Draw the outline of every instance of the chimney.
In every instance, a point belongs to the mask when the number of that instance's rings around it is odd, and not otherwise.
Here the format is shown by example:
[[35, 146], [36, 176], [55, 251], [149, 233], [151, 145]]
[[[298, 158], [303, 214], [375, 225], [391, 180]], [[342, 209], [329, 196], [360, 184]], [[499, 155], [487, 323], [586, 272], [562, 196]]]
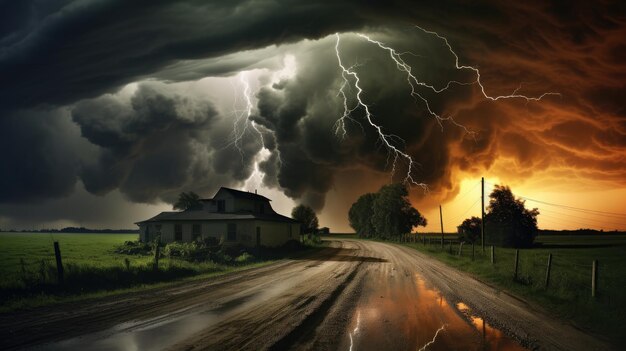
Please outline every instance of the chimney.
[[257, 189], [255, 189], [255, 194], [259, 194], [257, 192]]

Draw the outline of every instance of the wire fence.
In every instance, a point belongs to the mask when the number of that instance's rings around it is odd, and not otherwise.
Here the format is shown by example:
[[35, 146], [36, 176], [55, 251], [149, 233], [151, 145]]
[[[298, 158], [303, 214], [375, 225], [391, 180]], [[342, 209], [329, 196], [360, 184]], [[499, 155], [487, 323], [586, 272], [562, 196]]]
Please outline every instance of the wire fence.
[[623, 271], [619, 264], [614, 264], [589, 255], [576, 255], [576, 251], [551, 250], [547, 248], [537, 249], [517, 249], [486, 246], [484, 251], [479, 243], [465, 243], [456, 238], [443, 237], [439, 235], [428, 234], [426, 235], [409, 235], [399, 238], [400, 242], [414, 243], [430, 251], [447, 254], [451, 259], [466, 261], [470, 264], [475, 264], [486, 270], [490, 270], [500, 277], [509, 275], [512, 283], [522, 285], [554, 295], [570, 299], [586, 300], [590, 298], [607, 302], [623, 300], [626, 296]]

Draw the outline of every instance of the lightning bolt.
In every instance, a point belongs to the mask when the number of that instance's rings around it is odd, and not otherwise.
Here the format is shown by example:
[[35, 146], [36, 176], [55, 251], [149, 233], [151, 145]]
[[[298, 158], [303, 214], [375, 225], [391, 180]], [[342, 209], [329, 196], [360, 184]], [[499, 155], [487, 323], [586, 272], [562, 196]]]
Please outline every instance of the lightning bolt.
[[445, 329], [446, 325], [444, 324], [437, 330], [432, 340], [427, 343], [422, 347], [419, 349], [417, 350], [420, 351], [424, 351], [431, 345], [435, 342], [437, 337], [439, 333]]
[[239, 73], [239, 81], [242, 87], [243, 87], [242, 94], [245, 107], [242, 109], [235, 108], [238, 103], [237, 96], [235, 99], [232, 114], [234, 116], [233, 129], [229, 136], [230, 141], [225, 147], [233, 146], [238, 149], [243, 163], [244, 152], [242, 148], [242, 141], [244, 137], [248, 132], [248, 128], [251, 127], [258, 136], [261, 146], [265, 147], [263, 136], [258, 126], [251, 118], [253, 110], [253, 106], [251, 93], [250, 84], [247, 78], [247, 72], [244, 71]]
[[[414, 75], [412, 67], [402, 57], [408, 54], [415, 56], [419, 56], [409, 51], [399, 52], [389, 46], [362, 33], [357, 33], [356, 35], [386, 51], [398, 70], [406, 75], [406, 79], [411, 91], [410, 95], [416, 102], [421, 101], [424, 105], [429, 115], [435, 118], [443, 132], [443, 122], [448, 122], [462, 129], [468, 134], [474, 137], [476, 133], [454, 120], [453, 116], [442, 116], [433, 110], [429, 101], [419, 90], [421, 88], [429, 90], [436, 94], [442, 93], [455, 85], [467, 86], [477, 85], [483, 97], [492, 101], [507, 99], [522, 99], [528, 102], [533, 101], [539, 101], [548, 96], [560, 96], [560, 93], [552, 92], [547, 92], [537, 96], [527, 96], [519, 93], [521, 85], [510, 94], [506, 95], [491, 96], [487, 94], [485, 87], [482, 82], [479, 69], [473, 66], [465, 65], [460, 65], [458, 56], [446, 38], [435, 32], [416, 26], [420, 30], [427, 34], [434, 36], [443, 41], [448, 50], [455, 60], [455, 69], [460, 71], [469, 70], [475, 74], [475, 80], [467, 82], [452, 80], [438, 88], [433, 85], [420, 80]], [[392, 177], [395, 172], [398, 159], [405, 159], [409, 167], [403, 182], [418, 185], [427, 190], [427, 186], [422, 183], [417, 183], [412, 176], [411, 172], [417, 163], [407, 154], [394, 145], [394, 141], [405, 142], [401, 137], [391, 134], [385, 134], [381, 126], [374, 123], [373, 118], [368, 105], [363, 102], [362, 95], [363, 91], [359, 85], [360, 81], [358, 76], [354, 69], [357, 65], [346, 68], [342, 63], [339, 51], [340, 38], [337, 32], [335, 50], [343, 81], [338, 94], [343, 98], [343, 114], [335, 124], [335, 134], [343, 138], [347, 136], [346, 122], [350, 121], [358, 123], [351, 115], [356, 109], [362, 109], [365, 113], [367, 122], [377, 131], [380, 140], [388, 150], [388, 157], [393, 154]], [[346, 90], [351, 87], [350, 76], [354, 81], [357, 102], [354, 106], [350, 107]]]
[[352, 351], [353, 349], [353, 333], [356, 337], [357, 332], [358, 333], [360, 325], [360, 311], [358, 311], [357, 314], [357, 324], [353, 331], [349, 334], [350, 340], [350, 346], [349, 351]]
[[390, 57], [394, 62], [398, 70], [407, 74], [407, 82], [411, 89], [410, 95], [416, 100], [418, 99], [423, 102], [429, 114], [436, 119], [436, 120], [443, 131], [443, 121], [448, 121], [461, 128], [467, 133], [473, 135], [474, 133], [464, 126], [455, 121], [452, 116], [443, 117], [433, 111], [428, 100], [418, 92], [417, 87], [424, 87], [436, 93], [441, 93], [447, 90], [454, 85], [471, 85], [475, 82], [468, 82], [450, 81], [443, 87], [438, 89], [434, 86], [421, 81], [412, 73], [412, 67], [403, 60], [402, 56], [406, 54], [417, 55], [411, 52], [403, 52], [399, 53], [394, 49], [385, 45], [382, 42], [375, 40], [364, 34], [358, 33], [357, 35], [362, 38], [388, 52]]
[[472, 70], [476, 75], [475, 83], [480, 87], [480, 90], [484, 98], [494, 101], [505, 99], [523, 99], [527, 101], [539, 101], [548, 96], [561, 96], [561, 94], [556, 92], [547, 92], [535, 97], [518, 94], [518, 92], [521, 86], [515, 89], [512, 93], [507, 95], [491, 96], [487, 94], [484, 86], [481, 81], [480, 71], [475, 67], [467, 65], [459, 65], [459, 57], [453, 49], [446, 37], [442, 36], [436, 32], [428, 30], [416, 25], [414, 26], [425, 33], [435, 36], [444, 42], [449, 52], [455, 57], [455, 68], [458, 70]]
[[[336, 39], [335, 50], [343, 81], [340, 92], [344, 100], [344, 113], [339, 119], [342, 128], [341, 131], [345, 137], [345, 125], [346, 119], [348, 119], [351, 113], [358, 109], [364, 110], [366, 122], [377, 131], [379, 141], [384, 145], [388, 152], [388, 156], [393, 155], [392, 171], [391, 174], [395, 174], [397, 164], [399, 159], [404, 159], [407, 164], [407, 172], [403, 182], [419, 186], [427, 191], [427, 185], [423, 183], [419, 183], [415, 181], [412, 175], [412, 170], [417, 164], [410, 155], [402, 151], [393, 144], [398, 141], [404, 143], [404, 140], [398, 136], [393, 134], [386, 134], [381, 126], [375, 123], [372, 114], [368, 105], [363, 101], [362, 96], [363, 91], [360, 85], [360, 79], [357, 73], [353, 70], [354, 66], [346, 68], [342, 61], [339, 50], [340, 40], [340, 35], [336, 33]], [[355, 106], [350, 109], [345, 92], [346, 87], [350, 86], [350, 77], [352, 77], [356, 91], [355, 97], [357, 101]], [[336, 133], [340, 130], [336, 128]]]

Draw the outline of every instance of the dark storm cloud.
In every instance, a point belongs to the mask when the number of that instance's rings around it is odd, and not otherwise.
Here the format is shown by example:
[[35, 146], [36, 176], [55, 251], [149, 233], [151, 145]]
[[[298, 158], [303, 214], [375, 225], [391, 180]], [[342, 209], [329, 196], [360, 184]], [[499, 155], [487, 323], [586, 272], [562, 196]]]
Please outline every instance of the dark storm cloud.
[[[232, 53], [300, 40], [304, 38], [319, 38], [338, 31], [356, 30], [368, 25], [403, 22], [435, 23], [444, 17], [456, 26], [456, 19], [470, 17], [495, 18], [499, 10], [491, 6], [481, 5], [454, 6], [454, 1], [422, 4], [400, 1], [381, 2], [369, 1], [312, 1], [286, 0], [264, 1], [142, 0], [138, 1], [112, 0], [32, 1], [6, 1], [2, 2], [0, 41], [0, 75], [3, 81], [1, 87], [0, 108], [30, 107], [44, 103], [58, 105], [73, 103], [79, 99], [98, 96], [124, 84], [145, 77], [160, 77], [173, 80], [197, 79], [205, 75], [227, 74], [255, 64], [253, 58], [232, 58], [223, 61], [217, 58]], [[194, 62], [186, 62], [187, 69], [181, 69], [181, 61], [202, 60], [194, 67]]]
[[[20, 18], [19, 25], [6, 29], [0, 39], [0, 74], [3, 78], [0, 105], [4, 107], [28, 107], [42, 103], [67, 104], [86, 97], [94, 97], [142, 76], [150, 76], [165, 66], [174, 64], [179, 60], [215, 57], [242, 50], [258, 48], [273, 44], [298, 40], [305, 37], [318, 37], [329, 32], [353, 27], [362, 20], [343, 16], [355, 13], [357, 6], [348, 2], [331, 2], [320, 4], [296, 1], [175, 1], [81, 1], [62, 2], [65, 6], [50, 6], [44, 1], [33, 1], [28, 5], [13, 5], [1, 17], [9, 19]], [[226, 72], [239, 68], [225, 66]]]
[[[535, 103], [523, 101], [486, 101], [475, 87], [457, 86], [440, 96], [424, 91], [434, 110], [478, 132], [472, 137], [448, 122], [442, 130], [421, 104], [410, 97], [406, 79], [383, 50], [353, 35], [342, 34], [341, 56], [347, 65], [355, 64], [376, 123], [405, 141], [396, 145], [419, 162], [413, 177], [430, 185], [435, 202], [455, 195], [461, 175], [476, 175], [489, 170], [515, 180], [552, 169], [578, 177], [624, 186], [626, 129], [624, 103], [626, 18], [623, 2], [460, 2], [287, 1], [56, 1], [0, 1], [0, 122], [4, 164], [10, 165], [2, 176], [0, 202], [8, 203], [66, 196], [80, 179], [89, 193], [103, 195], [116, 189], [133, 201], [172, 200], [182, 189], [210, 193], [219, 185], [240, 185], [252, 172], [253, 159], [261, 147], [252, 133], [242, 140], [243, 154], [226, 144], [234, 121], [216, 111], [219, 102], [191, 95], [169, 83], [144, 82], [128, 97], [118, 91], [127, 83], [154, 79], [171, 83], [233, 74], [242, 69], [281, 67], [281, 54], [296, 55], [296, 75], [259, 91], [255, 117], [271, 156], [259, 164], [265, 184], [321, 209], [326, 194], [336, 184], [358, 184], [341, 178], [359, 171], [388, 175], [391, 167], [389, 155], [363, 117], [362, 109], [352, 114], [365, 128], [348, 122], [348, 136], [343, 140], [334, 134], [337, 119], [342, 113], [342, 102], [337, 94], [341, 81], [334, 50], [334, 37], [317, 40], [335, 32], [363, 31], [402, 51], [411, 50], [418, 56], [404, 55], [420, 79], [439, 87], [448, 80], [472, 81], [472, 72], [458, 72], [443, 42], [410, 26], [415, 23], [445, 35], [460, 56], [460, 63], [479, 67], [489, 95], [509, 94], [523, 82], [521, 93], [537, 95], [547, 91], [560, 91], [562, 98]], [[402, 180], [407, 163], [398, 163], [395, 180]], [[376, 189], [349, 189], [350, 195]]]
[[[319, 209], [323, 208], [325, 194], [333, 187], [335, 174], [345, 169], [365, 166], [374, 171], [392, 172], [394, 155], [385, 148], [374, 129], [367, 122], [363, 109], [356, 109], [351, 116], [359, 123], [347, 121], [345, 139], [335, 133], [337, 120], [343, 113], [343, 102], [338, 94], [342, 81], [335, 51], [335, 38], [331, 37], [314, 44], [297, 56], [298, 67], [302, 67], [292, 79], [262, 89], [257, 95], [259, 116], [254, 120], [275, 132], [280, 162], [268, 162], [262, 166], [267, 173], [277, 175], [278, 183], [286, 194]], [[370, 105], [373, 121], [383, 126], [384, 133], [395, 135], [394, 146], [407, 150], [420, 165], [412, 172], [415, 178], [437, 187], [439, 182], [449, 181], [448, 168], [450, 158], [447, 143], [462, 137], [463, 131], [446, 123], [444, 133], [434, 118], [428, 114], [425, 106], [411, 97], [405, 74], [399, 72], [394, 62], [390, 60], [387, 52], [355, 35], [342, 35], [340, 53], [346, 66], [358, 64], [355, 69], [359, 74], [363, 101]], [[413, 73], [428, 76], [428, 83], [444, 87], [446, 79], [467, 80], [466, 74], [448, 70], [452, 57], [448, 56], [448, 60], [441, 60], [442, 48], [422, 39], [419, 45], [415, 45], [415, 31], [386, 30], [371, 34], [403, 51], [410, 48], [417, 52], [429, 52], [431, 57], [405, 57], [406, 61], [417, 68]], [[472, 87], [459, 87], [438, 97], [424, 89], [418, 90], [431, 101], [431, 107], [441, 112], [444, 103], [471, 99]], [[407, 170], [407, 163], [401, 157], [396, 164], [395, 180], [403, 180]], [[348, 101], [351, 108], [357, 102], [353, 94]], [[353, 85], [349, 94], [357, 91]]]
[[94, 148], [88, 142], [81, 140], [79, 132], [68, 116], [68, 112], [64, 110], [36, 110], [14, 112], [0, 119], [0, 150], [2, 150], [2, 174], [0, 178], [0, 203], [16, 203], [29, 202], [35, 199], [67, 196], [73, 191], [79, 170], [81, 153], [85, 153]]
[[180, 95], [162, 83], [142, 83], [129, 99], [110, 95], [78, 103], [72, 112], [73, 119], [80, 127], [83, 136], [101, 149], [97, 162], [85, 162], [81, 177], [87, 191], [97, 194], [104, 194], [118, 187], [131, 201], [150, 202], [157, 200], [173, 201], [181, 190], [192, 189], [201, 193], [213, 190], [220, 185], [236, 184], [248, 178], [252, 171], [251, 160], [261, 146], [247, 135], [242, 139], [242, 154], [232, 147], [225, 147], [230, 121], [220, 119], [210, 102], [201, 98]]

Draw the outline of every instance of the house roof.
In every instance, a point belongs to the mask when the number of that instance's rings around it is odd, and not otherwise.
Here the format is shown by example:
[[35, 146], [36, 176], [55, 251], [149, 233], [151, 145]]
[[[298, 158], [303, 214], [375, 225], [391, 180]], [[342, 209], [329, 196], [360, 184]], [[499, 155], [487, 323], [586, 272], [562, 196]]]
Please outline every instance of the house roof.
[[138, 224], [150, 222], [171, 221], [208, 221], [231, 220], [253, 220], [253, 219], [269, 221], [288, 222], [296, 223], [299, 222], [291, 218], [274, 213], [272, 214], [261, 214], [248, 212], [226, 213], [221, 213], [209, 212], [202, 210], [186, 210], [188, 211], [174, 212], [163, 212], [149, 219], [134, 223]]
[[[215, 195], [217, 195], [221, 190], [226, 191], [228, 192], [236, 198], [243, 199], [252, 200], [256, 200], [271, 201], [271, 199], [256, 193], [248, 192], [225, 187], [221, 187], [216, 193]], [[215, 198], [210, 198], [212, 199], [201, 199], [201, 201], [211, 201]]]

